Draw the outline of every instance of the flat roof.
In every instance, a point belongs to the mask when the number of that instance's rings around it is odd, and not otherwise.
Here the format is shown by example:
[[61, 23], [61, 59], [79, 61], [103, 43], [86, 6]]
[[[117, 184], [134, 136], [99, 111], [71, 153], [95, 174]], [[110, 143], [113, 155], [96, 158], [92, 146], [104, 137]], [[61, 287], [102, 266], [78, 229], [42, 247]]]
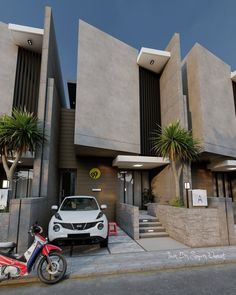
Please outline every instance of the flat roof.
[[234, 82], [236, 82], [236, 71], [232, 72], [231, 73], [231, 80]]
[[25, 26], [14, 24], [8, 23], [8, 28], [11, 32], [12, 37], [13, 41], [16, 45], [35, 52], [41, 53], [42, 49], [42, 46], [44, 31], [43, 29]]
[[139, 53], [137, 60], [137, 64], [142, 67], [156, 73], [160, 73], [163, 69], [170, 58], [171, 57], [171, 53], [167, 51], [163, 51], [149, 48], [143, 47], [142, 47]]

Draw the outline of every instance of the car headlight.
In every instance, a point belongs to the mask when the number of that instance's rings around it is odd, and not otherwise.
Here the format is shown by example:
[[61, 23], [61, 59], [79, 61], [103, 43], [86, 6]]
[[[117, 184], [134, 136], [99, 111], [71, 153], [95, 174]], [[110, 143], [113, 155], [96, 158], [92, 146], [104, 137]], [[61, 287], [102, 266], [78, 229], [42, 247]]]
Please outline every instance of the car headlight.
[[103, 212], [100, 211], [96, 219], [98, 219], [102, 217], [103, 216]]
[[56, 224], [53, 226], [53, 230], [56, 232], [59, 232], [61, 228], [58, 224]]
[[102, 230], [104, 227], [103, 223], [99, 223], [97, 227], [99, 230]]
[[59, 213], [57, 211], [54, 215], [56, 219], [61, 220], [62, 220], [62, 219]]

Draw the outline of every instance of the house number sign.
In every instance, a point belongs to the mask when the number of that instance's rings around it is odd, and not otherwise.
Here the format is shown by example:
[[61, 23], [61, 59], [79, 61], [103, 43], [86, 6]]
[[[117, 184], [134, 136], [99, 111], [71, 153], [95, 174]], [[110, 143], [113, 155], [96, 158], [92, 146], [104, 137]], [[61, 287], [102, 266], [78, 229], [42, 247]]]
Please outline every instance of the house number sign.
[[207, 207], [206, 206], [208, 205], [207, 200], [207, 192], [208, 191], [199, 189], [195, 189], [193, 190], [192, 191], [192, 198], [193, 206]]
[[97, 168], [93, 168], [89, 171], [89, 175], [92, 179], [96, 180], [99, 179], [101, 175], [101, 171]]

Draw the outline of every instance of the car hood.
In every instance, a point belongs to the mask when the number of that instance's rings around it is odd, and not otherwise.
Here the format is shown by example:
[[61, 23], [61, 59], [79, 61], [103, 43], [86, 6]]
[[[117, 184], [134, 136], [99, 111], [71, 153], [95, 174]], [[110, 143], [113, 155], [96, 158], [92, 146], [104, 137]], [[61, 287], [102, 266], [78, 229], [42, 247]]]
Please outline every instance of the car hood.
[[96, 219], [100, 211], [101, 210], [93, 210], [89, 211], [58, 211], [62, 219], [61, 223], [62, 222], [73, 223], [83, 223], [92, 222], [96, 221]]

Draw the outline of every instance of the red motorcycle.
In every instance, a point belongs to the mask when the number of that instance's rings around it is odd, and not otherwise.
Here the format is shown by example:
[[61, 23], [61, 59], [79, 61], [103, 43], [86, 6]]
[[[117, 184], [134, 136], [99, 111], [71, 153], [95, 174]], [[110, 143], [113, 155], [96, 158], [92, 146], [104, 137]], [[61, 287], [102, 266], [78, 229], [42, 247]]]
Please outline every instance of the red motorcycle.
[[31, 227], [29, 233], [34, 237], [34, 241], [27, 251], [21, 256], [18, 254], [13, 253], [13, 250], [16, 246], [16, 244], [12, 242], [0, 243], [0, 250], [4, 249], [9, 251], [7, 253], [0, 251], [0, 282], [4, 280], [18, 278], [23, 276], [27, 276], [31, 271], [36, 264], [37, 266], [37, 273], [40, 280], [44, 283], [49, 284], [53, 284], [58, 282], [63, 279], [65, 275], [67, 267], [67, 262], [63, 255], [58, 252], [62, 251], [59, 247], [49, 244], [46, 238], [41, 235], [42, 231], [42, 227], [36, 224]]

